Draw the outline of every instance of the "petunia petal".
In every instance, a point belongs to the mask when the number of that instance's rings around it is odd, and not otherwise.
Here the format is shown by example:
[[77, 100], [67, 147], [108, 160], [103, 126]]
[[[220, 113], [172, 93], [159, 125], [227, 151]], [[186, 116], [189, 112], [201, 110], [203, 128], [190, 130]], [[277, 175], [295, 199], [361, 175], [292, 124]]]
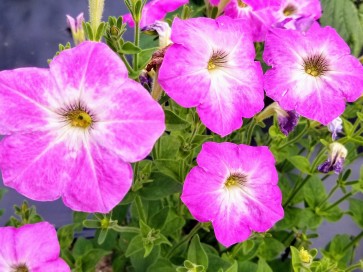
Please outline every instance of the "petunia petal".
[[31, 269], [32, 272], [41, 272], [45, 271], [60, 272], [69, 272], [71, 271], [67, 263], [63, 260], [59, 258], [56, 260], [47, 262], [40, 265]]
[[51, 133], [41, 132], [35, 132], [27, 134], [16, 134], [6, 137], [0, 143], [0, 168], [2, 173], [4, 184], [15, 189], [19, 192], [31, 199], [42, 201], [54, 200], [60, 197], [64, 186], [70, 178], [67, 169], [72, 168], [74, 161], [67, 153], [67, 146], [62, 142], [57, 142], [55, 137]]
[[[106, 96], [94, 93], [92, 99], [86, 99], [94, 102], [94, 107], [99, 114], [91, 135], [93, 139], [100, 145], [116, 153], [126, 162], [134, 162], [145, 158], [151, 151], [156, 141], [163, 133], [165, 129], [164, 113], [161, 107], [140, 84], [127, 79], [124, 83]], [[105, 103], [108, 107], [104, 107]], [[98, 105], [97, 101], [101, 102]]]
[[[128, 73], [124, 64], [121, 60], [106, 44], [93, 42], [84, 42], [75, 48], [66, 50], [50, 62], [50, 72], [57, 82], [59, 89], [63, 91], [59, 96], [54, 98], [62, 106], [79, 101], [82, 96], [83, 92], [96, 92], [101, 90], [105, 92], [112, 90], [115, 86], [119, 86], [128, 77]], [[91, 108], [93, 105], [86, 105]]]
[[65, 205], [75, 210], [86, 212], [96, 212], [107, 213], [119, 203], [131, 187], [132, 179], [132, 169], [130, 164], [124, 162], [114, 153], [94, 143], [90, 143], [85, 145], [79, 150], [71, 175], [71, 181], [64, 187], [63, 200]]
[[52, 115], [52, 107], [47, 97], [58, 93], [57, 87], [51, 78], [48, 70], [37, 68], [22, 68], [11, 71], [2, 71], [0, 74], [0, 113], [1, 117], [0, 122], [0, 134], [10, 134], [16, 132], [28, 132], [42, 129], [46, 124], [46, 119], [50, 113]]
[[15, 239], [15, 235], [16, 229], [12, 227], [2, 227], [0, 230], [0, 271], [9, 271], [11, 266], [17, 262], [16, 253], [15, 248], [14, 250]]
[[47, 222], [41, 222], [36, 224], [26, 225], [17, 230], [15, 238], [16, 239], [15, 246], [16, 251], [17, 255], [17, 259], [18, 263], [22, 263], [26, 264], [31, 271], [33, 267], [37, 267], [39, 264], [48, 262], [49, 261], [53, 261], [59, 259], [60, 249], [59, 243], [57, 238], [57, 234], [54, 227]]

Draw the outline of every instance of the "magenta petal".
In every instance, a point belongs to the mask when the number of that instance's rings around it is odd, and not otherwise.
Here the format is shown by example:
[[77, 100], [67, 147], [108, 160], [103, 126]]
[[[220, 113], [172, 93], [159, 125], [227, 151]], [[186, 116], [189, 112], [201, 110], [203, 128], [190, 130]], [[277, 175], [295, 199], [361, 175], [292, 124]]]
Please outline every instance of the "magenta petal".
[[100, 89], [105, 89], [110, 90], [128, 77], [128, 73], [126, 67], [120, 59], [106, 44], [95, 42], [82, 42], [79, 46], [64, 51], [50, 63], [50, 72], [56, 80], [59, 88], [62, 92], [61, 96], [56, 98], [60, 101], [64, 101], [64, 96], [67, 95], [69, 101], [73, 97], [75, 100], [82, 96], [83, 91], [88, 93], [92, 92], [96, 92]]
[[107, 213], [119, 203], [131, 187], [132, 179], [132, 169], [130, 164], [124, 162], [114, 153], [96, 144], [91, 143], [88, 145], [84, 146], [79, 150], [73, 171], [71, 180], [64, 189], [63, 200], [67, 206], [74, 210], [86, 212], [96, 212]]
[[50, 77], [49, 71], [45, 69], [33, 68], [22, 68], [11, 71], [2, 71], [0, 74], [0, 134], [9, 134], [13, 132], [21, 132], [38, 130], [46, 125], [46, 118], [51, 112], [51, 107], [46, 93], [47, 91], [49, 95], [59, 93], [56, 86]]
[[37, 267], [32, 268], [32, 272], [41, 272], [45, 271], [58, 272], [69, 272], [71, 271], [69, 266], [68, 265], [64, 260], [59, 258], [59, 259], [52, 261], [48, 261], [50, 262], [43, 263]]
[[28, 266], [31, 271], [33, 267], [37, 267], [40, 264], [45, 263], [49, 261], [56, 261], [59, 257], [60, 251], [60, 247], [58, 241], [56, 232], [53, 226], [46, 222], [41, 222], [36, 224], [26, 225], [16, 230], [16, 241], [15, 246], [17, 254], [17, 259], [18, 263], [24, 263]]
[[41, 132], [36, 132], [29, 134], [16, 134], [6, 137], [0, 143], [0, 166], [2, 173], [4, 184], [15, 189], [19, 192], [28, 197], [35, 200], [45, 201], [54, 200], [60, 197], [64, 186], [70, 179], [67, 169], [72, 167], [73, 161], [66, 152], [66, 148], [64, 142], [57, 142], [54, 136], [49, 133]]
[[9, 271], [11, 266], [17, 262], [15, 248], [14, 250], [15, 238], [15, 228], [11, 227], [2, 227], [0, 230], [0, 271]]
[[[109, 93], [110, 99], [108, 108], [104, 108], [104, 103], [100, 104], [99, 111], [99, 120], [95, 125], [92, 138], [107, 149], [111, 150], [120, 156], [125, 162], [134, 162], [145, 158], [151, 151], [156, 141], [163, 133], [165, 129], [164, 113], [160, 105], [154, 101], [147, 91], [139, 84], [131, 80], [126, 81]], [[104, 99], [106, 95], [100, 94], [94, 95], [93, 100], [95, 101]]]

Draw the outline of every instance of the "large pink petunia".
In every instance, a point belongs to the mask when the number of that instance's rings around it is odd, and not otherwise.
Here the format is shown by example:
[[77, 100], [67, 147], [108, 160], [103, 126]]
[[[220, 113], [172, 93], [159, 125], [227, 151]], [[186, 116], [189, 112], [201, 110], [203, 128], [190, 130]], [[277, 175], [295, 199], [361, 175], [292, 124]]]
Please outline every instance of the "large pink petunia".
[[197, 107], [197, 111], [202, 122], [211, 130], [219, 135], [224, 136], [241, 127], [243, 117], [251, 118], [263, 108], [263, 102], [264, 94], [262, 86], [262, 71], [260, 63], [254, 61], [255, 51], [249, 27], [244, 20], [234, 20], [226, 16], [222, 16], [215, 20], [207, 18], [198, 18], [183, 20], [175, 18], [172, 27], [172, 34], [171, 39], [173, 43], [166, 52], [158, 77], [160, 84], [168, 95], [183, 107]]
[[60, 252], [60, 248], [57, 237], [57, 234], [53, 226], [46, 222], [39, 223], [25, 225], [19, 228], [9, 227], [0, 227], [0, 271], [6, 272], [19, 271], [41, 272], [45, 271], [60, 272], [70, 272], [71, 270], [65, 261], [59, 257]]
[[62, 197], [65, 204], [75, 210], [90, 212], [107, 212], [120, 202], [131, 186], [132, 180], [132, 169], [129, 163], [141, 160], [149, 154], [155, 142], [163, 132], [165, 127], [163, 111], [142, 86], [129, 78], [126, 68], [118, 56], [103, 43], [85, 42], [75, 48], [64, 51], [50, 63], [50, 69], [26, 68], [0, 72], [0, 134], [8, 135], [0, 143], [0, 163], [4, 184], [15, 189], [24, 195], [34, 200], [49, 201]]
[[[167, 13], [177, 10], [180, 7], [190, 2], [187, 0], [152, 0], [145, 5], [143, 9], [140, 23], [140, 27], [145, 27], [154, 23], [155, 21], [164, 19]], [[122, 16], [124, 21], [130, 26], [133, 27], [135, 24], [132, 17], [130, 13]]]
[[284, 110], [294, 110], [301, 115], [326, 125], [342, 114], [345, 108], [345, 101], [352, 102], [359, 98], [363, 89], [363, 67], [355, 57], [351, 56], [349, 47], [333, 28], [329, 27], [322, 28], [316, 22], [305, 34], [294, 30], [276, 29], [267, 35], [263, 57], [266, 63], [273, 67], [264, 75], [264, 85], [267, 95], [279, 103]]
[[202, 145], [202, 149], [197, 158], [198, 166], [194, 167], [186, 177], [181, 198], [192, 214], [200, 222], [212, 222], [217, 240], [226, 247], [245, 240], [250, 236], [251, 231], [264, 232], [271, 228], [277, 221], [283, 218], [284, 212], [281, 205], [282, 197], [281, 191], [277, 185], [278, 179], [274, 157], [267, 147], [253, 147], [245, 145], [238, 145], [231, 143], [218, 143], [208, 142]]
[[244, 18], [249, 23], [252, 30], [253, 40], [257, 42], [264, 41], [266, 35], [269, 28], [272, 26], [276, 19], [275, 18], [272, 11], [278, 7], [279, 7], [279, 0], [243, 0], [245, 1], [237, 0], [231, 0], [226, 6], [224, 10], [224, 14], [232, 18]]

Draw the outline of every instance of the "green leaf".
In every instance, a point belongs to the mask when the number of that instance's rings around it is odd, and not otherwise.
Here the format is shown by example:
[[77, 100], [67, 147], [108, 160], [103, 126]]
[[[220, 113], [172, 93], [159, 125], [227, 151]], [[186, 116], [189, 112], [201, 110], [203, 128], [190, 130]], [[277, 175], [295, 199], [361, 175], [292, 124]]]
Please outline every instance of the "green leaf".
[[70, 248], [74, 238], [74, 234], [73, 225], [66, 225], [58, 229], [57, 234], [58, 238], [61, 248]]
[[341, 117], [342, 121], [343, 121], [343, 125], [344, 131], [347, 136], [351, 136], [354, 133], [353, 128], [353, 124], [346, 119]]
[[125, 253], [125, 256], [128, 257], [129, 257], [140, 252], [143, 252], [144, 250], [143, 240], [141, 234], [139, 235], [135, 235], [137, 236], [133, 237]]
[[363, 228], [363, 200], [355, 199], [349, 199], [350, 207], [349, 209], [351, 213], [351, 215], [354, 221], [362, 228]]
[[73, 247], [72, 252], [75, 258], [80, 257], [84, 255], [89, 251], [93, 249], [92, 243], [91, 240], [86, 239], [82, 237], [78, 237]]
[[323, 8], [323, 15], [320, 19], [321, 25], [329, 25], [335, 28], [345, 41], [349, 44], [352, 49], [354, 55], [358, 57], [361, 52], [363, 44], [363, 27], [360, 20], [357, 9], [353, 2], [349, 0], [320, 0]]
[[183, 130], [189, 127], [190, 125], [191, 124], [187, 121], [183, 119], [178, 116], [173, 112], [169, 110], [164, 110], [166, 122], [166, 130], [168, 131], [179, 130]]
[[172, 178], [162, 173], [158, 172], [152, 172], [150, 177], [153, 181], [154, 182], [144, 184], [143, 187], [138, 192], [142, 198], [144, 198], [148, 200], [157, 200], [163, 198], [172, 194], [181, 192], [182, 188], [182, 187], [181, 183], [176, 181]]
[[181, 139], [178, 137], [166, 134], [159, 139], [158, 144], [157, 142], [159, 151], [157, 155], [158, 155], [156, 159], [173, 159], [177, 157], [181, 144]]
[[341, 235], [336, 235], [331, 241], [328, 246], [328, 250], [322, 250], [322, 255], [338, 262], [338, 266], [341, 268], [345, 268], [350, 260], [352, 255], [353, 250], [352, 246], [346, 250], [345, 251], [345, 247], [351, 242], [350, 236], [348, 234], [345, 234]]
[[122, 48], [118, 51], [119, 53], [128, 54], [136, 54], [141, 52], [142, 51], [140, 47], [137, 46], [129, 41], [125, 42], [122, 46]]
[[176, 182], [177, 181], [181, 182], [180, 169], [180, 168], [184, 162], [183, 161], [179, 159], [178, 160], [162, 159], [158, 159], [160, 160], [155, 160], [154, 162], [159, 171], [168, 176], [173, 178]]
[[101, 22], [97, 29], [95, 37], [95, 41], [100, 41], [104, 33], [106, 24], [103, 22]]
[[82, 231], [83, 227], [83, 221], [86, 220], [89, 214], [88, 213], [80, 212], [73, 212], [73, 216], [74, 228], [75, 231]]
[[292, 164], [299, 170], [303, 173], [309, 174], [310, 172], [310, 164], [307, 158], [306, 158], [302, 156], [292, 156], [287, 158], [290, 163]]
[[261, 257], [266, 260], [272, 260], [285, 250], [285, 246], [281, 242], [276, 239], [272, 238], [265, 238], [261, 244], [260, 243], [258, 254]]
[[106, 238], [108, 232], [108, 228], [102, 228], [99, 233], [98, 237], [97, 242], [99, 245], [103, 244]]
[[273, 272], [269, 265], [267, 263], [264, 259], [260, 258], [258, 261], [258, 267], [256, 272]]
[[147, 272], [175, 272], [175, 269], [172, 263], [167, 259], [163, 258], [159, 258], [156, 262], [147, 269]]
[[157, 50], [158, 50], [158, 47], [151, 47], [153, 48], [149, 48], [142, 50], [139, 54], [139, 58], [138, 69], [141, 70], [145, 68], [150, 61], [153, 53]]
[[162, 229], [165, 224], [167, 218], [169, 213], [170, 208], [168, 207], [161, 209], [159, 212], [151, 216], [149, 221], [149, 225], [154, 228], [157, 229]]
[[326, 195], [325, 187], [322, 181], [317, 174], [313, 176], [311, 176], [304, 186], [303, 189], [305, 199], [309, 206], [309, 207], [313, 208], [317, 207], [322, 200], [325, 199]]
[[84, 22], [82, 23], [83, 29], [84, 31], [89, 40], [93, 41], [94, 39], [93, 31], [91, 26], [89, 22]]
[[98, 220], [92, 219], [88, 219], [83, 221], [83, 226], [87, 228], [101, 228], [101, 222]]
[[188, 249], [187, 259], [192, 262], [199, 265], [203, 265], [207, 271], [208, 265], [208, 257], [204, 249], [201, 245], [200, 241], [199, 236], [197, 233], [192, 239]]
[[242, 261], [244, 262], [239, 261], [238, 264], [239, 272], [243, 272], [245, 271], [252, 272], [256, 272], [258, 267], [259, 266], [255, 263], [251, 261]]
[[236, 259], [233, 264], [231, 264], [233, 265], [229, 267], [226, 271], [227, 272], [238, 272], [238, 263]]
[[103, 257], [112, 253], [111, 251], [107, 251], [102, 249], [93, 249], [89, 251], [81, 258], [82, 266], [82, 272], [94, 272], [97, 264], [100, 260]]

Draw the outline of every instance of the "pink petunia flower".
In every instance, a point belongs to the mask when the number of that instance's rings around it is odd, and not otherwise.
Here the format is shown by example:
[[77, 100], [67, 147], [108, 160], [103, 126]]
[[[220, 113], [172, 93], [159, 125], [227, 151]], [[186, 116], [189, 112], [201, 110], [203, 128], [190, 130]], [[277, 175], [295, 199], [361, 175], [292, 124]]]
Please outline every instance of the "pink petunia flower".
[[250, 236], [251, 231], [264, 232], [271, 228], [277, 221], [283, 218], [284, 212], [281, 205], [282, 197], [281, 191], [277, 185], [278, 179], [274, 157], [267, 147], [253, 147], [245, 145], [238, 145], [231, 143], [218, 143], [208, 142], [202, 145], [202, 149], [197, 158], [198, 166], [194, 167], [186, 177], [181, 198], [191, 213], [200, 222], [212, 222], [217, 240], [226, 247], [245, 240]]
[[326, 125], [343, 113], [345, 106], [345, 100], [351, 102], [359, 98], [362, 93], [363, 85], [363, 67], [355, 57], [351, 56], [349, 47], [332, 27], [322, 27], [315, 23], [305, 34], [296, 30], [276, 29], [267, 35], [263, 57], [266, 63], [273, 67], [264, 75], [264, 85], [267, 95], [279, 103], [284, 110], [294, 110], [301, 115]]
[[226, 16], [222, 16], [215, 20], [207, 18], [198, 18], [183, 20], [175, 18], [172, 27], [171, 39], [173, 43], [166, 52], [158, 77], [160, 84], [168, 95], [184, 108], [197, 107], [197, 111], [202, 122], [211, 130], [219, 135], [224, 136], [241, 127], [242, 123], [242, 117], [250, 118], [260, 111], [263, 107], [262, 69], [260, 63], [254, 61], [255, 53], [250, 31], [244, 20], [234, 20]]
[[[142, 13], [140, 24], [140, 27], [144, 27], [155, 23], [155, 21], [164, 19], [167, 13], [177, 10], [180, 7], [190, 2], [187, 0], [152, 0], [144, 6]], [[124, 21], [131, 27], [134, 27], [134, 22], [132, 17], [130, 13], [122, 16]]]
[[48, 201], [62, 197], [65, 204], [72, 209], [87, 212], [108, 212], [122, 200], [132, 184], [132, 169], [129, 163], [141, 160], [149, 154], [155, 142], [165, 129], [163, 109], [151, 97], [141, 85], [128, 78], [128, 71], [120, 58], [103, 43], [85, 42], [75, 48], [64, 51], [50, 63], [50, 69], [26, 68], [0, 72], [0, 134], [8, 135], [0, 143], [0, 163], [4, 184], [15, 189], [33, 200]]
[[19, 228], [9, 227], [0, 227], [0, 271], [5, 272], [41, 272], [45, 271], [60, 272], [66, 272], [71, 271], [69, 267], [65, 261], [59, 257], [60, 251], [60, 247], [57, 238], [57, 234], [53, 226], [46, 222], [39, 223], [25, 225]]
[[275, 19], [274, 26], [282, 28], [295, 29], [301, 31], [307, 31], [316, 20], [320, 18], [322, 14], [322, 10], [321, 5], [319, 0], [272, 0], [279, 3], [279, 5], [275, 5], [271, 11], [271, 13]]
[[252, 30], [253, 40], [257, 42], [265, 41], [264, 40], [268, 30], [272, 25], [274, 23], [275, 19], [272, 12], [273, 8], [277, 8], [279, 4], [279, 0], [243, 0], [245, 1], [237, 0], [231, 0], [227, 5], [224, 10], [224, 14], [232, 18], [242, 18], [246, 19], [249, 23]]

